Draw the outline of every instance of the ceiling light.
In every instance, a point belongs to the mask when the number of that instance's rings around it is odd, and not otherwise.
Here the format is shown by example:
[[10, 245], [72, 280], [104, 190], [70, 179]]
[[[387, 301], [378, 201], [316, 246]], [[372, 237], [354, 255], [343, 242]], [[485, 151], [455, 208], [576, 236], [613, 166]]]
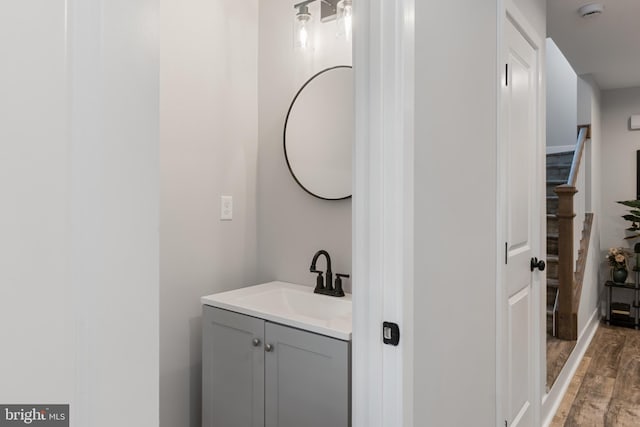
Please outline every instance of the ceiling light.
[[578, 9], [578, 14], [579, 12], [580, 16], [584, 18], [601, 14], [604, 10], [604, 6], [602, 4], [598, 3], [594, 3], [590, 4], [584, 5]]

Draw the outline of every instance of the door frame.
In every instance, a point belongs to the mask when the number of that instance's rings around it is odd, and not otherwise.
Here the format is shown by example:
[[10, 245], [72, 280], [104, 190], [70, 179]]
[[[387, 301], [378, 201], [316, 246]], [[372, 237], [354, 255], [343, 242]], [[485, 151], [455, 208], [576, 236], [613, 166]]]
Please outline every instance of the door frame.
[[[413, 426], [413, 227], [414, 61], [414, 0], [369, 0], [354, 2], [355, 135], [352, 214], [353, 280], [352, 425], [356, 427]], [[382, 344], [382, 321], [396, 322], [401, 328], [400, 344], [396, 347]]]
[[[512, 0], [498, 0], [497, 39], [498, 50], [497, 65], [500, 75], [500, 84], [496, 86], [498, 103], [497, 126], [497, 153], [498, 157], [496, 230], [497, 230], [496, 253], [497, 270], [496, 293], [496, 402], [497, 426], [503, 426], [508, 416], [506, 412], [508, 404], [506, 369], [507, 353], [505, 300], [506, 272], [504, 261], [504, 244], [507, 235], [506, 224], [506, 181], [507, 177], [506, 146], [503, 129], [502, 110], [503, 101], [502, 88], [505, 77], [504, 25], [507, 18], [515, 25], [534, 48], [537, 56], [538, 77], [537, 105], [536, 109], [538, 117], [536, 141], [536, 170], [538, 179], [545, 176], [545, 124], [546, 120], [545, 89], [545, 38], [536, 31]], [[533, 403], [534, 425], [541, 425], [541, 408], [546, 372], [545, 347], [541, 344], [545, 343], [545, 306], [542, 304], [546, 282], [542, 274], [534, 274], [532, 281], [532, 312], [538, 316], [533, 319], [533, 376], [534, 388]], [[547, 256], [545, 243], [546, 225], [542, 215], [545, 204], [544, 186], [537, 178], [535, 196], [539, 200], [540, 213], [533, 216], [540, 218], [539, 237], [539, 251], [542, 256]]]

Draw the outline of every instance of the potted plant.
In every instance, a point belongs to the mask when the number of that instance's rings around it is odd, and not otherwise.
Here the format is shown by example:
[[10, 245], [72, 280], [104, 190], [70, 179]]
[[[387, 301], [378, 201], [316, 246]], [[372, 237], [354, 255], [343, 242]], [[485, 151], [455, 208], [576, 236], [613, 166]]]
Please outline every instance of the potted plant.
[[[634, 239], [640, 237], [640, 200], [629, 200], [627, 201], [618, 201], [617, 203], [621, 204], [630, 208], [628, 214], [622, 216], [624, 220], [631, 222], [631, 226], [625, 230], [630, 234], [624, 238], [627, 240]], [[635, 269], [640, 269], [640, 243], [636, 243], [634, 247], [635, 259]]]
[[621, 204], [630, 208], [628, 214], [622, 216], [625, 220], [631, 222], [631, 226], [627, 229], [631, 234], [624, 238], [627, 239], [631, 239], [635, 238], [640, 237], [640, 200], [631, 200], [627, 201], [618, 201], [617, 203]]
[[627, 264], [627, 251], [623, 248], [610, 248], [606, 258], [611, 268], [612, 274], [612, 280], [617, 283], [625, 283], [628, 275]]

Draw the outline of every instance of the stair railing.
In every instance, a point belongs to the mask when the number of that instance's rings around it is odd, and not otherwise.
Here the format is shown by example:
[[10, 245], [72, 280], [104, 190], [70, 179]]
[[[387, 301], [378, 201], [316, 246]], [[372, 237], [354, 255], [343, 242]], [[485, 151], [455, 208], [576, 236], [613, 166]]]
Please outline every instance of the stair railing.
[[578, 192], [577, 185], [579, 181], [580, 168], [584, 154], [586, 141], [590, 136], [590, 125], [580, 126], [576, 146], [567, 183], [554, 188], [554, 192], [558, 195], [558, 279], [559, 285], [557, 299], [557, 333], [559, 338], [567, 340], [576, 340], [578, 328], [577, 319], [579, 300], [579, 292], [575, 290], [582, 285], [576, 283], [575, 272], [575, 265], [577, 245], [575, 239], [579, 235], [576, 231], [577, 226], [582, 226], [584, 215], [584, 206], [580, 207], [582, 218], [576, 222], [576, 207], [574, 198]]
[[556, 314], [558, 310], [558, 293], [556, 293], [554, 301], [552, 319], [552, 336], [557, 337], [558, 335]]

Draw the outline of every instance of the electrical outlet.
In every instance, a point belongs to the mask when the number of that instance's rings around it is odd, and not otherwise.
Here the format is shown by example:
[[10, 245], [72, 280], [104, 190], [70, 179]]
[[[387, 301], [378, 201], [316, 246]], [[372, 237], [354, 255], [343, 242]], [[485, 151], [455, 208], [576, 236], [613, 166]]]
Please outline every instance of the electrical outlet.
[[220, 220], [232, 220], [233, 214], [233, 203], [232, 196], [226, 196], [222, 195], [221, 198], [221, 203]]

